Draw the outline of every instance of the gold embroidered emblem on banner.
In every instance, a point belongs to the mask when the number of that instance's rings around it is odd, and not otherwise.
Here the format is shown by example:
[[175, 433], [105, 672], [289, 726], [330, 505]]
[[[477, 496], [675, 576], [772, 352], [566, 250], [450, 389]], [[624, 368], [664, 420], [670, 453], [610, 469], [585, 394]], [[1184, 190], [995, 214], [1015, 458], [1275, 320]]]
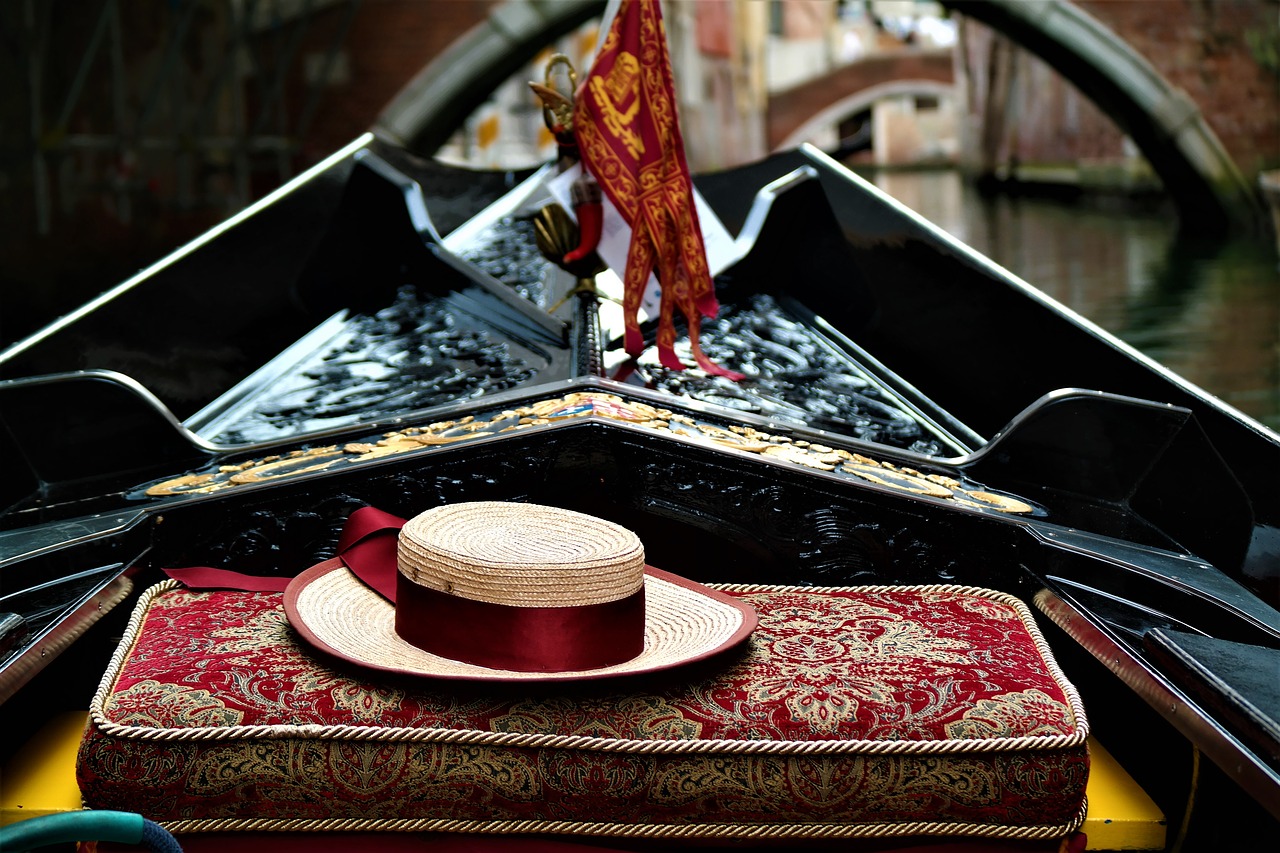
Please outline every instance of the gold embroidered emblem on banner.
[[629, 52], [621, 51], [606, 78], [592, 77], [589, 84], [591, 93], [599, 109], [604, 124], [610, 134], [624, 145], [631, 156], [637, 160], [646, 151], [643, 141], [631, 126], [638, 112], [641, 101], [639, 97], [640, 67], [637, 58]]

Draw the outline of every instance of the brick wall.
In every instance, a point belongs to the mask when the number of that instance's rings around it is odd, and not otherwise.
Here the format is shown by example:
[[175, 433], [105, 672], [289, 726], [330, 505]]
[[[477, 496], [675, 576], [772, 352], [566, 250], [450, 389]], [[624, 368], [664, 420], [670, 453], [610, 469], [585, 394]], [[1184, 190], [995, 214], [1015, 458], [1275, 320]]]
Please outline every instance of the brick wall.
[[[158, 0], [119, 3], [126, 92], [116, 93], [107, 50], [100, 50], [66, 130], [71, 133], [109, 135], [124, 127], [161, 140], [192, 138], [197, 114], [202, 114], [204, 135], [230, 137], [238, 123], [263, 135], [283, 135], [297, 140], [298, 150], [283, 155], [272, 149], [250, 149], [243, 162], [226, 148], [210, 152], [196, 147], [180, 152], [122, 141], [108, 148], [49, 149], [45, 155], [47, 230], [42, 234], [37, 214], [39, 185], [30, 146], [29, 82], [25, 74], [0, 76], [0, 148], [12, 154], [0, 160], [0, 258], [0, 346], [20, 338], [126, 278], [341, 147], [372, 126], [382, 109], [433, 57], [485, 17], [497, 0], [363, 0], [343, 34], [349, 3], [316, 4], [303, 29], [293, 17], [258, 31], [239, 63], [241, 109], [227, 86], [214, 93], [216, 80], [227, 81], [226, 48], [234, 25], [227, 0], [199, 0], [185, 31], [179, 25], [186, 6]], [[101, 3], [59, 3], [49, 18], [47, 59], [40, 70], [42, 124], [46, 141], [58, 141], [53, 128], [102, 9]], [[312, 101], [307, 68], [313, 79], [333, 43], [339, 43], [338, 76]], [[22, 4], [0, 2], [0, 32], [22, 33]], [[289, 58], [282, 99], [269, 92], [278, 64]], [[161, 75], [170, 39], [179, 31], [186, 34], [167, 74]], [[268, 14], [276, 7], [264, 1], [253, 8]]]
[[[1251, 180], [1259, 171], [1280, 166], [1280, 74], [1259, 61], [1256, 43], [1279, 40], [1280, 10], [1275, 0], [1076, 0], [1077, 4], [1123, 38], [1172, 85], [1187, 92], [1246, 178]], [[1013, 62], [1015, 81], [1004, 117], [1000, 151], [985, 153], [999, 165], [1009, 162], [1057, 164], [1125, 160], [1122, 133], [1086, 96], [1035, 57], [1019, 50]], [[992, 44], [999, 38], [987, 28], [970, 20], [965, 22], [963, 63], [972, 116], [982, 116], [987, 102], [986, 82], [992, 73]], [[969, 142], [973, 162], [981, 159], [977, 138]]]
[[1274, 50], [1280, 37], [1280, 5], [1274, 0], [1076, 0], [1077, 4], [1112, 29], [1152, 63], [1171, 84], [1182, 89], [1199, 105], [1209, 124], [1245, 175], [1249, 177], [1266, 168], [1280, 167], [1280, 69], [1265, 69], [1254, 45], [1268, 40]]
[[[364, 0], [352, 23], [342, 48], [350, 71], [345, 81], [328, 88], [306, 137], [301, 140], [302, 163], [315, 162], [350, 141], [356, 135], [371, 127], [379, 114], [412, 77], [455, 40], [484, 19], [497, 0]], [[335, 7], [318, 15], [300, 55], [323, 54], [344, 10]], [[291, 78], [292, 102], [297, 104], [304, 94], [303, 63]]]

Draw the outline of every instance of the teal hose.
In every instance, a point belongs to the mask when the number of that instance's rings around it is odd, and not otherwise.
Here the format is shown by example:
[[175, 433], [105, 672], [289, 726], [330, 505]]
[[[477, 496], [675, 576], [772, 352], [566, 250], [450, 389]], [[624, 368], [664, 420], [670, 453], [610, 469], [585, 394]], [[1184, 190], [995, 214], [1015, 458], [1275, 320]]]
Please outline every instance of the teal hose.
[[137, 845], [144, 844], [152, 850], [181, 851], [173, 837], [157, 825], [134, 813], [99, 810], [84, 810], [43, 816], [29, 819], [0, 828], [0, 849], [6, 853], [20, 853], [49, 845], [82, 841], [105, 841]]

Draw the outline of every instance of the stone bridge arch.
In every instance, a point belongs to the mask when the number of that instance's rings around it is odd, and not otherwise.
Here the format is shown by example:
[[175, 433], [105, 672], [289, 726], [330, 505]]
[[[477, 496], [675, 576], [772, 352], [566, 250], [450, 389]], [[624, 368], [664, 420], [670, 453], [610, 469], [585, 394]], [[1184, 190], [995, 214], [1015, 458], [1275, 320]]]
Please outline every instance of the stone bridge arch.
[[1257, 231], [1265, 219], [1256, 193], [1240, 172], [1198, 107], [1184, 92], [1170, 84], [1150, 62], [1102, 23], [1069, 0], [939, 0], [945, 6], [990, 26], [1050, 65], [1088, 97], [1133, 139], [1176, 203], [1183, 226], [1204, 230], [1224, 230], [1232, 226]]
[[[1183, 226], [1203, 231], [1221, 231], [1234, 227], [1259, 232], [1264, 214], [1251, 185], [1247, 183], [1193, 101], [1166, 81], [1153, 66], [1109, 29], [1068, 0], [941, 0], [943, 5], [985, 23], [1047, 62], [1088, 96], [1135, 141], [1177, 205]], [[395, 97], [375, 123], [374, 132], [392, 138], [423, 155], [433, 153], [494, 88], [527, 63], [545, 45], [602, 12], [606, 0], [504, 0], [494, 6], [488, 17], [435, 58]]]
[[949, 93], [954, 82], [954, 64], [951, 50], [912, 50], [872, 56], [850, 63], [820, 77], [770, 96], [766, 118], [766, 139], [769, 150], [792, 147], [811, 135], [810, 131], [868, 107], [877, 100], [897, 94], [916, 93]]

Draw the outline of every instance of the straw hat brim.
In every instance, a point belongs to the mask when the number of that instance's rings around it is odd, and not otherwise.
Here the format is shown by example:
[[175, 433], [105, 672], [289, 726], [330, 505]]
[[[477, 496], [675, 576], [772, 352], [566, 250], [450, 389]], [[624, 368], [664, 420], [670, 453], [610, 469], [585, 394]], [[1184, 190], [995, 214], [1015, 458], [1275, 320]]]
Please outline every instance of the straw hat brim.
[[304, 640], [321, 651], [358, 666], [395, 674], [454, 680], [510, 682], [580, 681], [655, 672], [699, 661], [729, 649], [746, 638], [757, 625], [756, 613], [748, 604], [691, 581], [645, 566], [646, 625], [644, 651], [632, 660], [599, 669], [549, 673], [492, 669], [431, 654], [402, 639], [394, 630], [395, 606], [363, 583], [337, 557], [306, 570], [291, 581], [286, 590], [284, 605], [290, 623]]

